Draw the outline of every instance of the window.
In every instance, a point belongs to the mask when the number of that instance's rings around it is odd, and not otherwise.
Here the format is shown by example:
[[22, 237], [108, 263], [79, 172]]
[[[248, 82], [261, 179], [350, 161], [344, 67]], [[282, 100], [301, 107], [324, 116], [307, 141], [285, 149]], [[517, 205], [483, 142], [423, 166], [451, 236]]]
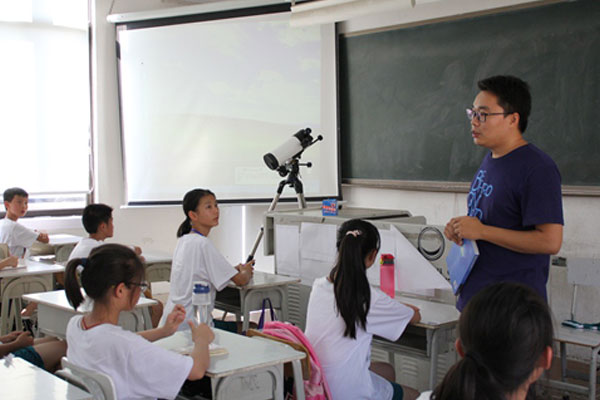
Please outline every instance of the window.
[[0, 66], [0, 136], [3, 150], [0, 156], [0, 193], [9, 187], [21, 187], [30, 193], [30, 211], [34, 214], [55, 214], [58, 210], [75, 209], [85, 206], [90, 188], [90, 105], [88, 23], [87, 0], [20, 0], [0, 3], [0, 52], [2, 59]]

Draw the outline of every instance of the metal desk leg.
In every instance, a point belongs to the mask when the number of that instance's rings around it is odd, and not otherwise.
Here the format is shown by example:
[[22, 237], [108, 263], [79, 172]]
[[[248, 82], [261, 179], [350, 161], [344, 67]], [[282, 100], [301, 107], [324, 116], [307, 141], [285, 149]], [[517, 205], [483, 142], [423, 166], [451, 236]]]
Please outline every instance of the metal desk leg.
[[429, 387], [430, 391], [434, 389], [436, 381], [437, 370], [438, 358], [438, 337], [439, 329], [432, 330], [431, 345], [430, 364]]
[[304, 383], [302, 373], [301, 360], [293, 360], [292, 363], [294, 379], [296, 393], [295, 400], [305, 400]]
[[600, 351], [600, 346], [599, 346], [592, 349], [592, 355], [589, 368], [589, 397], [590, 400], [596, 400], [596, 373], [597, 361], [598, 351]]
[[564, 342], [560, 342], [560, 352], [561, 372], [561, 381], [565, 381], [566, 380], [567, 372], [567, 362], [566, 347], [566, 343]]

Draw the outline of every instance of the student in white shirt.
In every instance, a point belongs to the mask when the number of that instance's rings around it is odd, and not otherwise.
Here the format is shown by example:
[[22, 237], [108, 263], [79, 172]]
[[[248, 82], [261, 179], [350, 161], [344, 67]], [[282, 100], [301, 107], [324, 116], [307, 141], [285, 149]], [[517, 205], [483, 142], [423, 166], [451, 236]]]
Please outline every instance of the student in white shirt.
[[[211, 305], [209, 309], [209, 316], [213, 309], [216, 293], [225, 288], [230, 280], [239, 285], [244, 285], [252, 278], [254, 261], [233, 266], [222, 256], [207, 237], [213, 227], [217, 226], [219, 221], [219, 209], [215, 195], [210, 190], [194, 189], [185, 194], [183, 201], [183, 209], [186, 219], [180, 226], [177, 233], [178, 241], [173, 256], [170, 280], [170, 292], [165, 308], [165, 314], [169, 313], [176, 304], [181, 304], [185, 307], [187, 319], [191, 319], [193, 314], [192, 299], [192, 284], [196, 281], [204, 281], [210, 284]], [[224, 326], [220, 321], [215, 321], [215, 326], [229, 330], [235, 330], [235, 327]], [[160, 324], [164, 324], [165, 320], [164, 314]]]
[[553, 328], [551, 312], [545, 300], [536, 291], [520, 283], [503, 282], [491, 285], [479, 292], [468, 302], [459, 319], [459, 337], [455, 342], [456, 351], [463, 358], [448, 371], [443, 381], [432, 392], [424, 392], [418, 400], [452, 400], [456, 399], [467, 400], [536, 400], [534, 384], [544, 371], [550, 368], [552, 360]]
[[25, 227], [17, 222], [19, 218], [23, 217], [27, 213], [28, 207], [28, 193], [24, 190], [20, 188], [9, 188], [4, 191], [3, 198], [6, 211], [6, 215], [4, 219], [0, 220], [0, 243], [4, 243], [8, 244], [10, 255], [22, 258], [25, 256], [26, 251], [36, 240], [45, 243], [49, 243], [49, 236], [45, 233], [39, 233]]
[[[91, 250], [103, 244], [105, 239], [113, 237], [114, 233], [114, 227], [112, 213], [113, 209], [107, 205], [99, 203], [94, 203], [86, 206], [83, 211], [82, 216], [82, 223], [86, 232], [90, 235], [86, 238], [83, 238], [75, 247], [69, 256], [69, 260], [76, 258], [87, 257]], [[142, 252], [141, 248], [137, 246], [131, 247], [137, 255], [141, 256]]]
[[115, 244], [106, 244], [92, 250], [89, 258], [77, 258], [68, 262], [66, 269], [65, 290], [70, 304], [76, 309], [83, 301], [76, 270], [79, 265], [84, 267], [81, 273], [81, 284], [86, 293], [94, 302], [92, 311], [84, 316], [75, 316], [69, 321], [66, 334], [68, 343], [67, 356], [71, 362], [85, 368], [102, 372], [112, 377], [118, 399], [134, 399], [175, 398], [186, 379], [195, 380], [202, 378], [209, 365], [209, 344], [215, 336], [206, 324], [196, 325], [189, 320], [194, 346], [190, 356], [184, 356], [164, 349], [151, 343], [156, 340], [173, 334], [184, 319], [184, 309], [180, 306], [174, 307], [161, 328], [135, 333], [123, 329], [117, 325], [120, 312], [132, 310], [138, 302], [141, 292], [147, 284], [144, 280], [144, 268], [138, 256], [129, 248]]
[[[93, 249], [104, 244], [105, 239], [113, 237], [114, 233], [114, 227], [112, 213], [113, 209], [108, 205], [100, 203], [94, 203], [86, 206], [83, 211], [82, 216], [82, 223], [89, 236], [80, 240], [69, 256], [69, 260], [76, 258], [87, 258]], [[158, 303], [150, 307], [150, 311], [153, 327], [157, 326], [163, 313], [163, 303], [155, 299]], [[144, 297], [153, 299], [150, 287], [142, 293]], [[141, 257], [142, 251], [140, 247], [136, 246], [131, 246], [135, 253]]]
[[375, 399], [382, 400], [415, 398], [418, 394], [415, 390], [395, 384], [395, 373], [390, 364], [370, 362], [370, 350], [373, 335], [378, 335], [392, 341], [396, 341], [409, 323], [414, 323], [420, 321], [420, 313], [417, 307], [400, 303], [392, 299], [377, 288], [371, 287], [366, 276], [366, 269], [373, 265], [380, 246], [380, 237], [376, 228], [368, 222], [356, 219], [344, 222], [338, 230], [337, 241], [338, 256], [336, 264], [329, 275], [314, 281], [307, 310], [306, 335], [313, 347], [322, 366], [334, 400], [340, 399]]

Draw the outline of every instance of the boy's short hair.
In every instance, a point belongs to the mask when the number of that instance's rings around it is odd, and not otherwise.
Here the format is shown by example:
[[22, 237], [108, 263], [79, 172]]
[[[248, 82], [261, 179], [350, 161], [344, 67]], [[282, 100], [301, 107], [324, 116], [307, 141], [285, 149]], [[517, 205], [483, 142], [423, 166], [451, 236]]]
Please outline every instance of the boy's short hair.
[[3, 200], [9, 202], [11, 202], [15, 196], [19, 196], [23, 197], [28, 198], [28, 194], [24, 189], [16, 187], [12, 187], [14, 188], [9, 188], [4, 191], [3, 196]]
[[112, 208], [104, 204], [99, 203], [95, 204], [90, 204], [84, 208], [82, 215], [82, 222], [85, 229], [89, 234], [93, 234], [97, 232], [98, 228], [101, 223], [109, 223], [110, 218], [112, 218]]
[[532, 105], [532, 101], [529, 86], [526, 82], [516, 77], [507, 75], [499, 75], [484, 79], [478, 82], [478, 88], [482, 91], [487, 91], [494, 94], [498, 97], [498, 104], [503, 108], [506, 113], [518, 113], [520, 117], [519, 120], [519, 129], [521, 133], [524, 133], [527, 127]]

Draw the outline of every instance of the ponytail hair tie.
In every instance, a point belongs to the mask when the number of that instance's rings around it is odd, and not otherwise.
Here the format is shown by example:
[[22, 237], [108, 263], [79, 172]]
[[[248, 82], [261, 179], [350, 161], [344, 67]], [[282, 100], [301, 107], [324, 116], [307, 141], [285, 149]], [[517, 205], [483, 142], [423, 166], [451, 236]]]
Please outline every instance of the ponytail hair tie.
[[79, 265], [80, 265], [84, 268], [86, 267], [88, 259], [86, 258], [81, 258]]
[[353, 231], [348, 231], [346, 232], [346, 236], [349, 235], [351, 235], [355, 237], [355, 238], [361, 235], [363, 233], [359, 230], [351, 230]]
[[479, 367], [481, 367], [485, 368], [486, 366], [482, 359], [477, 353], [470, 351], [465, 353], [465, 358], [469, 358], [475, 362]]

